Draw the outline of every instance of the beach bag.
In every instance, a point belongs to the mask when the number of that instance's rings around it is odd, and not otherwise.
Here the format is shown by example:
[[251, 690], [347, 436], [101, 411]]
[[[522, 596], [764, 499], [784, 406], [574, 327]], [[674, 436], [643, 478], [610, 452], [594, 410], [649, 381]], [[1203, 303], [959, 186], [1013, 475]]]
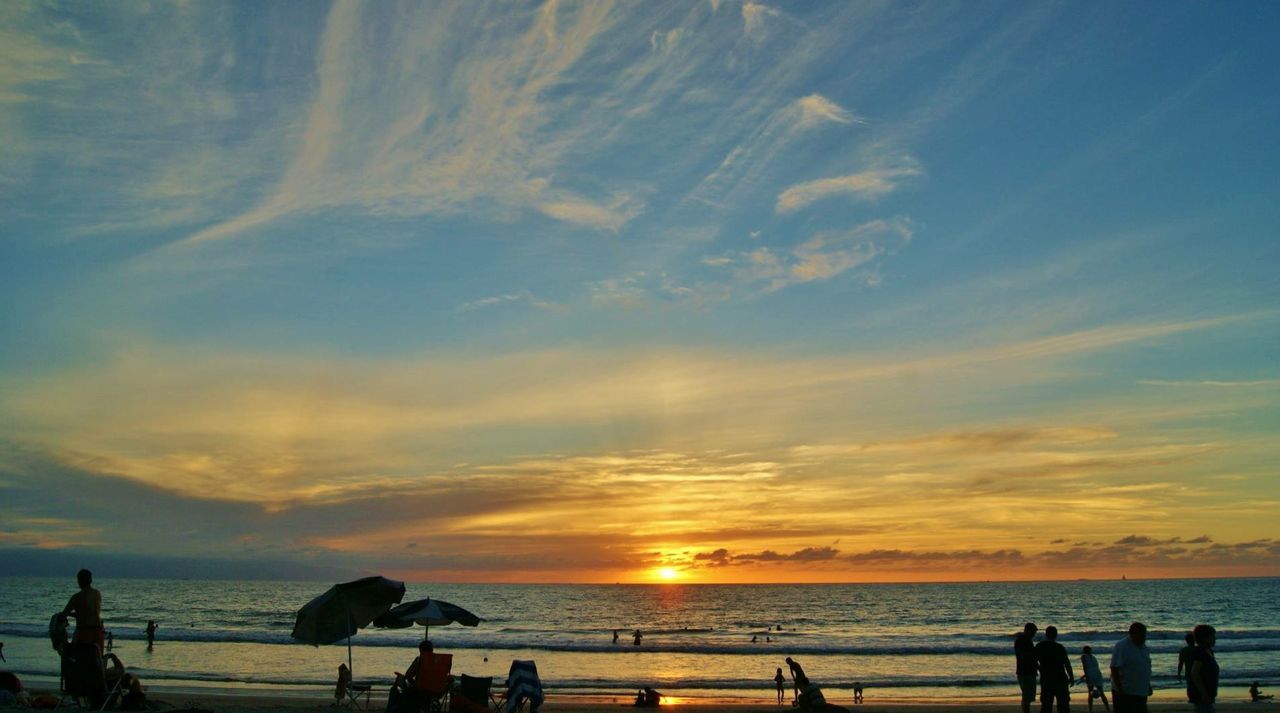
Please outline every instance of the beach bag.
[[59, 697], [49, 694], [43, 694], [32, 697], [29, 706], [34, 709], [55, 709], [59, 704]]
[[120, 710], [132, 711], [145, 710], [147, 709], [145, 692], [140, 691], [130, 691], [121, 699], [120, 706]]

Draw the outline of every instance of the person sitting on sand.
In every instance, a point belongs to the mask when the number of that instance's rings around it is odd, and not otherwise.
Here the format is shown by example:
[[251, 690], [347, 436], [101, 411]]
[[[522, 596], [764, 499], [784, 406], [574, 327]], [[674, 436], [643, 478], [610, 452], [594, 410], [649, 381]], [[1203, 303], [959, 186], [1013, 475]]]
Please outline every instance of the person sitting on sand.
[[123, 694], [120, 703], [121, 710], [142, 710], [146, 708], [146, 698], [144, 689], [139, 678], [134, 674], [127, 672], [125, 665], [114, 653], [107, 653], [104, 657], [104, 665], [109, 665], [105, 673], [108, 690], [113, 690], [119, 684], [119, 689]]
[[662, 694], [647, 686], [638, 691], [635, 703], [635, 707], [659, 707], [661, 704]]
[[798, 708], [803, 713], [814, 713], [826, 707], [825, 697], [819, 687], [802, 674], [796, 680], [796, 685], [799, 690], [797, 701]]
[[1259, 702], [1273, 699], [1274, 695], [1265, 695], [1261, 693], [1260, 684], [1258, 681], [1254, 681], [1248, 690], [1252, 702]]

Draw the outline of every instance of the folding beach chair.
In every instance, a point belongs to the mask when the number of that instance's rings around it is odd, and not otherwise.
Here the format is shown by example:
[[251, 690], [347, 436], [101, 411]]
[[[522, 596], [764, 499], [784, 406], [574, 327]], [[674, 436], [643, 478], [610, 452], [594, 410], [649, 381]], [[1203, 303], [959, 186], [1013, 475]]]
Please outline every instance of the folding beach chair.
[[[346, 664], [340, 664], [338, 671], [338, 678], [335, 690], [335, 705], [340, 707], [357, 710], [361, 709], [368, 710], [370, 705], [372, 683], [354, 683], [351, 678], [351, 674]], [[361, 697], [365, 698], [362, 706], [360, 701]]]
[[492, 677], [474, 677], [462, 673], [455, 691], [450, 699], [449, 709], [450, 713], [489, 713], [489, 704], [491, 697]]
[[123, 677], [117, 678], [113, 687], [108, 688], [104, 661], [95, 643], [68, 643], [61, 649], [60, 686], [61, 695], [57, 708], [62, 708], [69, 700], [78, 707], [102, 711], [118, 696]]
[[513, 660], [507, 678], [506, 691], [496, 696], [491, 697], [494, 713], [537, 713], [545, 698], [535, 662], [530, 660]]
[[424, 711], [428, 713], [447, 713], [453, 679], [450, 673], [452, 664], [452, 654], [432, 653], [427, 659], [419, 658], [417, 662], [417, 670], [413, 672], [413, 684], [409, 684], [404, 674], [396, 673], [396, 680], [389, 695], [388, 710], [393, 708], [392, 700], [396, 701], [394, 708], [410, 711]]

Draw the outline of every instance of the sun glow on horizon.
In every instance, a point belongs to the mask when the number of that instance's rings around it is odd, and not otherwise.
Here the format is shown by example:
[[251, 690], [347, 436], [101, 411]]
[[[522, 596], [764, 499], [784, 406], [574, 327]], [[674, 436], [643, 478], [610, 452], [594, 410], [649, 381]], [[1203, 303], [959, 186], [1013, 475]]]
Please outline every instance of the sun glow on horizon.
[[680, 578], [680, 572], [674, 568], [670, 567], [660, 567], [655, 570], [658, 579], [665, 581], [674, 581]]

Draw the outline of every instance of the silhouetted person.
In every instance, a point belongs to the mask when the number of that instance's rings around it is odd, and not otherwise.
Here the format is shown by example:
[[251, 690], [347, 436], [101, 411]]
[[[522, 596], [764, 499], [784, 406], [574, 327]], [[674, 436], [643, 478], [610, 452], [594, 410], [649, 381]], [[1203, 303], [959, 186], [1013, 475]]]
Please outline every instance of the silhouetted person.
[[1103, 678], [1096, 658], [1092, 652], [1092, 647], [1087, 645], [1083, 647], [1081, 658], [1082, 674], [1081, 681], [1085, 682], [1088, 690], [1088, 706], [1091, 713], [1094, 699], [1100, 698], [1107, 713], [1111, 713], [1111, 709], [1103, 688]]
[[146, 633], [147, 647], [149, 650], [153, 647], [156, 630], [158, 628], [154, 620], [149, 620], [145, 632]]
[[643, 687], [637, 694], [635, 705], [637, 707], [659, 707], [661, 704], [662, 695], [655, 690], [649, 687]]
[[1185, 645], [1180, 649], [1177, 662], [1176, 676], [1179, 680], [1183, 679], [1184, 670], [1186, 674], [1186, 686], [1188, 702], [1194, 703], [1191, 687], [1190, 676], [1191, 660], [1196, 644], [1193, 633], [1189, 632], [1184, 637]]
[[612, 635], [612, 643], [616, 644], [619, 640], [619, 631], [615, 628]]
[[72, 596], [62, 612], [64, 616], [76, 618], [76, 625], [72, 641], [78, 643], [94, 643], [98, 648], [100, 655], [105, 652], [105, 639], [101, 616], [102, 597], [99, 591], [92, 587], [92, 573], [87, 569], [81, 569], [77, 574], [77, 582], [81, 590]]
[[1274, 695], [1265, 695], [1261, 693], [1260, 684], [1258, 681], [1254, 681], [1248, 690], [1252, 702], [1259, 702], [1273, 699]]
[[1147, 630], [1145, 625], [1140, 622], [1133, 622], [1129, 628], [1128, 635], [1115, 644], [1110, 662], [1112, 690], [1116, 713], [1147, 713], [1147, 699], [1152, 694], [1150, 650], [1146, 647]]
[[803, 669], [799, 663], [795, 661], [790, 657], [786, 657], [785, 662], [788, 666], [790, 674], [793, 680], [793, 699], [798, 702], [802, 679], [807, 680]]
[[0, 642], [0, 662], [7, 662], [3, 654], [3, 649], [4, 645], [3, 642]]
[[636, 629], [633, 634], [633, 646], [640, 646], [643, 636], [640, 630]]
[[864, 704], [863, 686], [860, 682], [855, 682], [854, 687], [854, 704]]
[[802, 674], [795, 680], [799, 692], [797, 704], [801, 713], [812, 713], [826, 707], [825, 697], [819, 687]]
[[114, 644], [114, 637], [112, 631], [108, 630], [106, 633], [106, 647], [108, 651], [113, 650]]
[[1016, 674], [1021, 694], [1021, 707], [1022, 713], [1030, 713], [1031, 703], [1035, 700], [1037, 679], [1037, 664], [1034, 647], [1034, 637], [1039, 628], [1033, 623], [1029, 622], [1024, 625], [1024, 631], [1014, 638], [1014, 650], [1016, 662]]
[[1216, 643], [1216, 630], [1211, 626], [1203, 624], [1196, 626], [1193, 631], [1195, 646], [1187, 664], [1188, 694], [1196, 713], [1214, 713], [1220, 672], [1213, 650]]
[[780, 667], [776, 669], [776, 673], [774, 679], [776, 690], [778, 705], [782, 705], [785, 693], [785, 681], [786, 679]]
[[1041, 713], [1049, 713], [1054, 710], [1055, 701], [1058, 713], [1069, 713], [1069, 687], [1074, 675], [1066, 649], [1057, 641], [1058, 631], [1055, 626], [1048, 626], [1045, 631], [1045, 638], [1034, 649], [1039, 671], [1041, 690]]

